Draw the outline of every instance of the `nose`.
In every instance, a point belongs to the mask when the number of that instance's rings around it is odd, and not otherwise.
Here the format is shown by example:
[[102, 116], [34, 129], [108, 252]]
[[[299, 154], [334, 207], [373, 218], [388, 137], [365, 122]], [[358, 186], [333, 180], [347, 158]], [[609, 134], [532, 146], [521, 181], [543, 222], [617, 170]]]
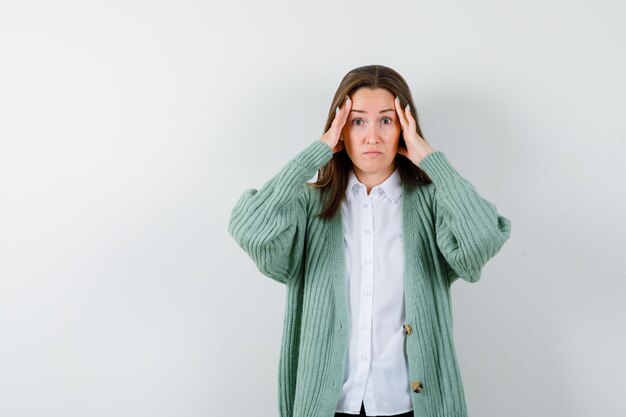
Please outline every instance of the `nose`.
[[372, 126], [367, 130], [366, 135], [366, 143], [371, 144], [380, 142], [379, 141], [379, 136], [375, 126]]

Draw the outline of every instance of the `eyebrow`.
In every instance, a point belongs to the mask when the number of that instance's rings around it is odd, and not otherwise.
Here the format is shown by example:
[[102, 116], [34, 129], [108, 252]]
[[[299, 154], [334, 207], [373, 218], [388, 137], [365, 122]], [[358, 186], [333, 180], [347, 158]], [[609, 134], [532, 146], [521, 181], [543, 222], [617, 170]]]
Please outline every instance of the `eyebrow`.
[[[363, 110], [351, 109], [351, 111], [350, 112], [365, 113], [367, 112]], [[378, 113], [382, 113], [392, 111], [392, 112], [395, 110], [391, 109], [384, 109], [386, 110], [382, 110]]]

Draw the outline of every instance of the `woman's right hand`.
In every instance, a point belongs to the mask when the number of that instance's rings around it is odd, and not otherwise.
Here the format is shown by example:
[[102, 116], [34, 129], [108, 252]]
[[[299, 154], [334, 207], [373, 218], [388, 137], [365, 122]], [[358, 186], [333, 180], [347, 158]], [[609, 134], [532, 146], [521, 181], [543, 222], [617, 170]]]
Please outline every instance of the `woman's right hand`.
[[341, 132], [345, 124], [351, 108], [352, 102], [347, 95], [343, 107], [337, 111], [329, 130], [319, 139], [326, 143], [332, 150], [334, 154], [344, 149], [344, 144], [343, 139], [341, 136]]

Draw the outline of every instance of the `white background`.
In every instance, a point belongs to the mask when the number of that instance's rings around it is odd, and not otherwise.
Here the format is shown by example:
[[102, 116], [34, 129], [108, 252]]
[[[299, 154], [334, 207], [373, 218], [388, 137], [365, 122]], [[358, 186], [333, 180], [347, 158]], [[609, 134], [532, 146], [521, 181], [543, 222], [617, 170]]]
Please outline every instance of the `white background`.
[[615, 416], [624, 412], [625, 326], [626, 147], [625, 4], [618, 1], [357, 1], [273, 2], [129, 1], [0, 1], [0, 417], [197, 416], [278, 415], [277, 372], [286, 288], [262, 275], [226, 231], [232, 205], [247, 188], [258, 188], [294, 156], [321, 135], [333, 94], [344, 74], [356, 66], [382, 64], [400, 71], [412, 89], [425, 138], [513, 222], [511, 238], [485, 268], [478, 284], [457, 281], [452, 287], [455, 337], [470, 417]]

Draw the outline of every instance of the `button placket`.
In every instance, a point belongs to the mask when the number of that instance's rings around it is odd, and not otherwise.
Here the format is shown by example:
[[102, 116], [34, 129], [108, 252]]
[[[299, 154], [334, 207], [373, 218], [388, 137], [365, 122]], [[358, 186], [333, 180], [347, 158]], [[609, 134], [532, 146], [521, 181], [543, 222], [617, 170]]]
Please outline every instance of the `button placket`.
[[367, 375], [369, 369], [371, 358], [371, 327], [373, 303], [371, 296], [373, 292], [373, 254], [373, 223], [372, 204], [370, 200], [367, 196], [364, 188], [362, 187], [360, 196], [363, 201], [360, 219], [361, 237], [361, 255], [362, 259], [361, 276], [361, 288], [362, 292], [360, 314], [359, 318], [360, 320], [359, 344], [360, 360], [359, 373], [363, 375]]

